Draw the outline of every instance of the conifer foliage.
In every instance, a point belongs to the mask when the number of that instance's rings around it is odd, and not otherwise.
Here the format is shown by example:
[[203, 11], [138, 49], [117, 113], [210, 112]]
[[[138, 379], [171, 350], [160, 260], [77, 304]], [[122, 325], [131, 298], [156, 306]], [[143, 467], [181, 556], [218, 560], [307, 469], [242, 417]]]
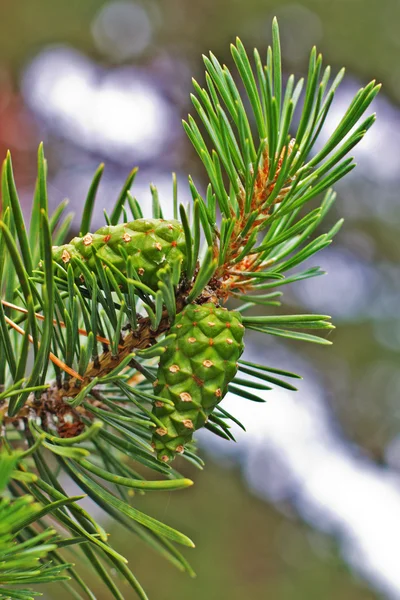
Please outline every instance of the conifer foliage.
[[[142, 600], [148, 596], [102, 526], [79, 502], [84, 495], [181, 570], [194, 574], [178, 546], [193, 547], [193, 542], [184, 534], [136, 509], [134, 493], [180, 490], [193, 484], [176, 469], [185, 469], [185, 460], [202, 469], [203, 463], [196, 451], [193, 434], [202, 427], [227, 440], [232, 439], [230, 424], [237, 421], [220, 402], [228, 391], [247, 401], [259, 401], [259, 391], [282, 387], [294, 389], [287, 379], [298, 376], [273, 367], [241, 359], [248, 329], [267, 335], [323, 344], [330, 344], [325, 335], [333, 327], [327, 315], [277, 315], [282, 286], [322, 274], [317, 266], [301, 268], [302, 263], [330, 244], [342, 221], [325, 233], [316, 232], [336, 197], [331, 187], [355, 166], [348, 154], [374, 122], [374, 116], [362, 117], [380, 88], [372, 82], [358, 92], [332, 134], [321, 144], [319, 138], [344, 71], [331, 78], [330, 67], [323, 69], [321, 56], [311, 50], [307, 80], [282, 77], [278, 25], [274, 20], [272, 42], [264, 61], [256, 49], [251, 59], [239, 39], [230, 47], [236, 68], [233, 74], [211, 54], [204, 58], [206, 74], [203, 88], [195, 81], [192, 99], [196, 115], [184, 122], [185, 131], [203, 163], [209, 183], [204, 193], [188, 178], [193, 201], [189, 207], [179, 203], [175, 176], [171, 191], [174, 219], [165, 221], [156, 188], [152, 187], [153, 217], [144, 218], [141, 206], [130, 192], [137, 169], [132, 170], [103, 227], [91, 233], [91, 218], [103, 167], [96, 172], [86, 198], [78, 236], [71, 240], [65, 203], [49, 214], [43, 146], [39, 147], [37, 180], [29, 225], [25, 224], [13, 174], [11, 155], [7, 155], [2, 168], [0, 234], [0, 396], [1, 449], [0, 460], [0, 598], [26, 599], [34, 596], [25, 586], [59, 580], [73, 598], [95, 598], [78, 567], [86, 561], [117, 600], [135, 595], [121, 590], [123, 579]], [[71, 480], [83, 493], [71, 499], [67, 491]]]

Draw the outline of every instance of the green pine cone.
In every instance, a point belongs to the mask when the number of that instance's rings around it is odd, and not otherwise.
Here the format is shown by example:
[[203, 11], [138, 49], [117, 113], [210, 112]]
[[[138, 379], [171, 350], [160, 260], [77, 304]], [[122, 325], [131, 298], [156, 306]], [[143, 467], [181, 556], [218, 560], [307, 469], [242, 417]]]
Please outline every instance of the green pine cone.
[[[217, 307], [211, 302], [201, 305], [190, 304], [178, 315], [170, 333], [176, 333], [176, 343], [169, 346], [161, 357], [158, 370], [158, 379], [155, 384], [155, 395], [161, 398], [154, 403], [153, 412], [163, 425], [157, 428], [153, 436], [153, 445], [160, 460], [167, 462], [173, 459], [177, 453], [182, 453], [186, 444], [191, 440], [194, 431], [204, 426], [213, 410], [226, 394], [229, 385], [237, 371], [237, 362], [244, 349], [243, 339], [244, 331], [240, 313]], [[172, 401], [173, 405], [161, 402], [163, 397]]]
[[122, 249], [123, 247], [128, 255], [133, 257], [133, 265], [141, 281], [155, 291], [158, 289], [158, 270], [175, 259], [183, 261], [182, 267], [184, 271], [186, 255], [185, 237], [181, 223], [175, 220], [147, 219], [142, 218], [128, 223], [111, 226], [104, 226], [93, 234], [89, 233], [82, 237], [76, 237], [67, 245], [53, 247], [53, 257], [56, 263], [65, 266], [71, 261], [76, 277], [81, 276], [81, 271], [76, 263], [74, 265], [74, 258], [79, 258], [86, 263], [90, 270], [95, 270], [94, 252], [100, 260], [105, 257], [126, 276], [126, 262]]

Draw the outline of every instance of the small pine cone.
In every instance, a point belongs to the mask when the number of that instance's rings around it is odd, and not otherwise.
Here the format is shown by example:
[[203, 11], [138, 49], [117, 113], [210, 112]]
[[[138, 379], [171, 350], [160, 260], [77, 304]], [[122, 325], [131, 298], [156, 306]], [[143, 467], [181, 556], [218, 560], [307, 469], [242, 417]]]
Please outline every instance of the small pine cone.
[[186, 445], [192, 438], [194, 431], [204, 426], [213, 410], [226, 394], [229, 382], [233, 379], [237, 371], [237, 362], [244, 350], [243, 337], [244, 331], [240, 313], [217, 307], [212, 303], [200, 305], [188, 305], [177, 317], [171, 332], [176, 334], [176, 345], [170, 346], [161, 357], [157, 374], [158, 382], [155, 388], [155, 394], [173, 401], [174, 405], [156, 403], [152, 411], [163, 424], [161, 436], [158, 428], [153, 436], [153, 443], [159, 459], [165, 462], [172, 460], [177, 453], [181, 453]]
[[155, 291], [158, 289], [158, 270], [168, 263], [177, 258], [182, 261], [182, 268], [185, 268], [186, 251], [185, 238], [181, 223], [175, 220], [151, 219], [138, 219], [132, 222], [111, 226], [104, 226], [95, 233], [73, 238], [69, 244], [52, 248], [55, 262], [65, 267], [71, 262], [77, 278], [82, 274], [78, 266], [74, 261], [77, 256], [87, 265], [90, 270], [95, 270], [94, 254], [101, 260], [105, 258], [126, 275], [126, 265], [122, 247], [128, 255], [133, 257], [133, 265], [139, 276], [141, 281]]

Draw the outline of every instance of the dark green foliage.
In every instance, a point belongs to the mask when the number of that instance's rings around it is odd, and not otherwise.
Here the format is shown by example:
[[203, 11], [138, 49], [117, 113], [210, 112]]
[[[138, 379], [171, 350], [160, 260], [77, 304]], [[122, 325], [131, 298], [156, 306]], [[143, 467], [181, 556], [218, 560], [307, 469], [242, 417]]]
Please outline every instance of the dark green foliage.
[[[33, 600], [39, 593], [26, 588], [26, 586], [54, 581], [63, 581], [71, 578], [64, 573], [66, 569], [72, 566], [67, 564], [55, 564], [48, 560], [53, 551], [57, 549], [59, 538], [55, 529], [51, 528], [46, 529], [38, 534], [30, 525], [55, 509], [54, 503], [44, 508], [29, 495], [24, 495], [14, 499], [9, 496], [0, 496], [0, 600]], [[28, 480], [33, 477], [15, 469], [24, 454], [15, 452], [10, 454], [6, 451], [0, 451], [0, 493], [4, 493], [4, 489], [13, 480]], [[77, 498], [69, 498], [63, 504], [72, 504]]]

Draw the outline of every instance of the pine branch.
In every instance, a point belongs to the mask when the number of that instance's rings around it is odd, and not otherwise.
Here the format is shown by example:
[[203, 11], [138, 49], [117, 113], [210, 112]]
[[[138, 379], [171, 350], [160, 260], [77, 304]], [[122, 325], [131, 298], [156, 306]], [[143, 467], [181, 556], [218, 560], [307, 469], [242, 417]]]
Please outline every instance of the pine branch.
[[[56, 509], [55, 503], [42, 507], [28, 495], [21, 496], [13, 500], [5, 494], [0, 501], [0, 598], [6, 600], [31, 599], [39, 594], [25, 587], [26, 585], [61, 581], [71, 579], [63, 572], [73, 565], [66, 563], [59, 565], [49, 562], [47, 557], [57, 549], [60, 539], [55, 528], [47, 528], [40, 532], [36, 531], [30, 527], [31, 523], [42, 519], [44, 515]], [[14, 452], [10, 454], [3, 449], [0, 453], [0, 493], [8, 486], [12, 487], [12, 481], [19, 481], [22, 474], [17, 469], [18, 463], [23, 457], [23, 453]], [[81, 496], [63, 500], [58, 506], [70, 504], [81, 498]], [[33, 480], [34, 476], [26, 473], [23, 480]], [[68, 539], [68, 543], [72, 544], [76, 542]]]
[[[244, 426], [219, 403], [229, 391], [247, 401], [264, 401], [264, 393], [279, 387], [295, 391], [292, 373], [241, 359], [247, 329], [280, 338], [324, 344], [333, 327], [326, 315], [269, 315], [269, 307], [279, 307], [283, 286], [322, 274], [318, 267], [296, 270], [306, 260], [329, 245], [343, 223], [339, 221], [328, 233], [316, 233], [336, 197], [331, 187], [354, 167], [353, 159], [345, 157], [373, 124], [374, 116], [361, 119], [380, 88], [372, 82], [357, 93], [328, 142], [314, 150], [344, 71], [331, 80], [329, 67], [322, 71], [322, 57], [312, 50], [307, 80], [296, 83], [292, 75], [283, 86], [278, 26], [273, 22], [273, 42], [264, 65], [256, 49], [252, 64], [240, 40], [231, 48], [238, 78], [212, 55], [205, 57], [206, 89], [194, 82], [196, 95], [191, 97], [200, 123], [190, 116], [184, 127], [205, 167], [209, 182], [204, 198], [190, 177], [193, 211], [180, 206], [175, 175], [172, 187], [174, 220], [164, 220], [157, 189], [152, 185], [153, 216], [145, 220], [139, 202], [129, 193], [138, 169], [131, 170], [102, 228], [92, 234], [90, 223], [104, 165], [98, 167], [88, 191], [77, 237], [66, 240], [71, 221], [64, 202], [49, 215], [46, 178], [47, 168], [42, 145], [38, 153], [38, 172], [29, 227], [25, 225], [9, 153], [3, 165], [1, 182], [0, 247], [0, 418], [1, 427], [0, 482], [9, 489], [0, 502], [1, 523], [19, 523], [23, 529], [15, 543], [12, 528], [0, 531], [0, 553], [12, 558], [8, 576], [0, 580], [0, 597], [31, 598], [31, 591], [7, 589], [10, 583], [44, 582], [69, 576], [71, 596], [95, 598], [65, 555], [69, 553], [91, 566], [116, 599], [124, 597], [109, 571], [111, 565], [142, 600], [147, 596], [121, 555], [115, 551], [103, 527], [65, 491], [70, 480], [110, 516], [182, 570], [194, 574], [176, 544], [192, 548], [193, 542], [184, 534], [136, 509], [134, 493], [184, 489], [193, 484], [170, 464], [177, 456], [201, 469], [204, 463], [196, 452], [194, 433], [201, 427], [226, 440], [234, 439], [230, 425]], [[235, 312], [222, 305], [231, 297], [241, 304]], [[319, 207], [307, 210], [309, 201], [323, 194]], [[25, 548], [29, 546], [34, 563], [25, 561]], [[293, 121], [297, 105], [301, 117]]]
[[[215, 56], [204, 57], [206, 68], [206, 89], [194, 81], [196, 95], [192, 95], [193, 104], [210, 142], [209, 147], [195, 119], [190, 116], [183, 126], [205, 166], [211, 185], [211, 192], [204, 201], [193, 184], [192, 192], [212, 223], [216, 220], [215, 206], [219, 206], [222, 216], [220, 229], [214, 227], [214, 234], [218, 244], [219, 264], [215, 275], [226, 297], [235, 293], [247, 293], [249, 289], [258, 289], [260, 273], [284, 271], [294, 265], [280, 261], [289, 254], [299, 251], [299, 246], [316, 230], [334, 199], [332, 192], [328, 191], [320, 209], [304, 215], [301, 211], [305, 204], [338, 181], [354, 167], [353, 159], [345, 159], [346, 154], [361, 140], [376, 118], [372, 115], [359, 124], [360, 119], [381, 87], [373, 82], [357, 93], [336, 129], [322, 148], [312, 158], [308, 158], [321, 132], [338, 86], [343, 77], [343, 69], [330, 84], [330, 66], [322, 72], [322, 57], [313, 49], [310, 56], [309, 68], [300, 120], [296, 126], [293, 122], [295, 108], [299, 106], [303, 81], [296, 82], [291, 75], [283, 91], [278, 24], [273, 20], [273, 45], [268, 50], [267, 64], [263, 66], [259, 53], [255, 49], [253, 66], [239, 38], [231, 50], [244, 90], [241, 94], [228, 68], [220, 64]], [[333, 232], [309, 250], [309, 255], [314, 254], [331, 241]], [[250, 113], [244, 108], [248, 103], [251, 108]]]

